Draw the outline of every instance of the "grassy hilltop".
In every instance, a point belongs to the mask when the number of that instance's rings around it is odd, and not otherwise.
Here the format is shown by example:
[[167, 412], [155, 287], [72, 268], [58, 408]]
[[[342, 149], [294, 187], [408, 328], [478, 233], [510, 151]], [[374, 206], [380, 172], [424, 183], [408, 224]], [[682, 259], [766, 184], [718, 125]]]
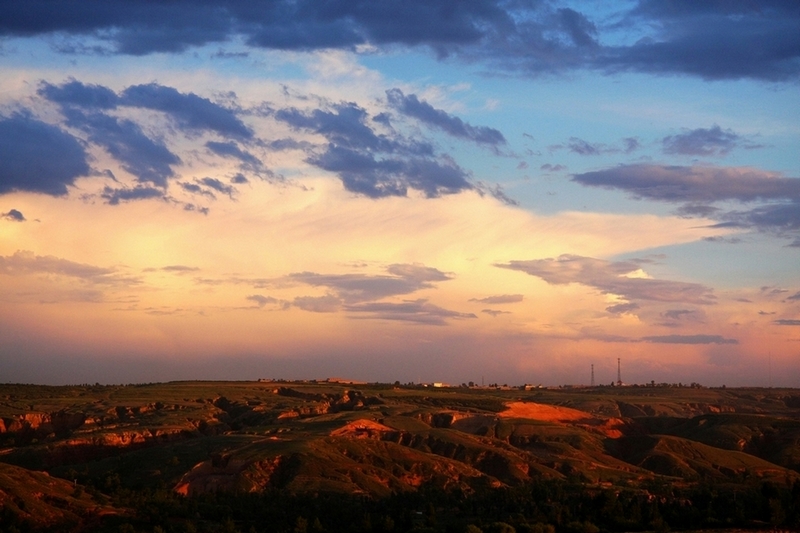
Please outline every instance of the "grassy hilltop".
[[519, 530], [630, 530], [734, 526], [800, 526], [800, 391], [791, 389], [716, 389], [680, 387], [611, 387], [572, 389], [433, 388], [377, 384], [361, 385], [321, 382], [175, 382], [120, 386], [68, 386], [0, 385], [0, 531], [38, 529], [132, 531], [251, 530], [404, 531], [419, 529], [462, 532], [469, 525], [489, 530], [506, 524]]

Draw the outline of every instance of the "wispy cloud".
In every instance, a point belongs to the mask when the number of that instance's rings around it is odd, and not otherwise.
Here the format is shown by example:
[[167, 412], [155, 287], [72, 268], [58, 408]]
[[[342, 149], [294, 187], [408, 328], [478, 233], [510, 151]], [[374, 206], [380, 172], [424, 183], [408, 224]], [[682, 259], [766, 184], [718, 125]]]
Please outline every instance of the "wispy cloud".
[[593, 258], [570, 255], [563, 255], [557, 258], [520, 261], [512, 261], [494, 266], [519, 271], [538, 277], [551, 284], [557, 285], [575, 283], [586, 285], [597, 289], [603, 293], [618, 295], [630, 300], [641, 300], [663, 302], [683, 302], [704, 305], [714, 304], [716, 299], [711, 289], [701, 284], [680, 282], [640, 277], [628, 277], [640, 270], [641, 265], [632, 261], [612, 262]]

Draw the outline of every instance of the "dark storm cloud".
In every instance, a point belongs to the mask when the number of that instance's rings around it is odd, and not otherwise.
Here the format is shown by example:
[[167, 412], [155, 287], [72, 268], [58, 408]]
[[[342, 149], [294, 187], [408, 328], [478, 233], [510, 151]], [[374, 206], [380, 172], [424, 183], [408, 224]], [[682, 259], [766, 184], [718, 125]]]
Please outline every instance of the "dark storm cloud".
[[604, 45], [602, 32], [584, 13], [549, 2], [519, 2], [507, 0], [409, 0], [402, 2], [376, 2], [369, 0], [282, 0], [256, 4], [243, 0], [202, 3], [186, 0], [158, 3], [141, 0], [88, 0], [66, 3], [32, 0], [6, 3], [0, 17], [0, 36], [31, 36], [47, 34], [90, 36], [110, 43], [117, 53], [140, 55], [156, 52], [181, 52], [192, 46], [228, 41], [238, 36], [251, 46], [288, 50], [310, 50], [324, 48], [354, 49], [361, 44], [425, 46], [441, 58], [454, 57], [470, 62], [483, 61], [494, 69], [533, 75], [579, 68], [693, 75], [708, 79], [754, 78], [772, 80], [797, 79], [800, 59], [800, 8], [796, 2], [775, 0], [767, 2], [662, 2], [658, 0], [641, 0], [627, 11], [620, 11], [617, 21], [604, 21], [604, 26], [614, 29], [629, 27], [643, 36], [630, 45]]
[[175, 176], [171, 166], [181, 163], [179, 158], [169, 150], [163, 142], [153, 140], [144, 133], [139, 125], [127, 119], [117, 118], [98, 112], [85, 113], [76, 109], [65, 109], [64, 113], [67, 119], [67, 125], [83, 131], [88, 135], [90, 141], [106, 149], [115, 159], [119, 161], [124, 169], [136, 177], [139, 182], [149, 182], [159, 187], [166, 187], [168, 178]]
[[[366, 318], [397, 321], [431, 325], [447, 325], [447, 319], [457, 319], [478, 318], [474, 313], [461, 313], [443, 308], [430, 303], [424, 299], [408, 300], [401, 303], [379, 302], [372, 302], [349, 305], [344, 306], [344, 310], [352, 314], [356, 314], [356, 318]], [[365, 316], [357, 316], [361, 313]]]
[[509, 295], [503, 295], [491, 296], [479, 299], [475, 298], [471, 298], [469, 301], [496, 305], [501, 304], [517, 303], [523, 301], [523, 295], [519, 294], [511, 294]]
[[522, 261], [512, 261], [506, 264], [496, 264], [497, 267], [520, 271], [530, 275], [538, 277], [551, 284], [559, 285], [563, 284], [578, 283], [592, 287], [604, 294], [615, 294], [630, 300], [645, 300], [663, 302], [680, 302], [709, 305], [714, 303], [715, 299], [711, 289], [699, 284], [626, 276], [640, 269], [640, 265], [634, 261], [625, 261], [613, 262], [587, 257], [572, 255], [563, 255], [555, 259], [546, 259]]
[[780, 177], [774, 174], [751, 169], [710, 167], [663, 166], [646, 164], [620, 165], [610, 169], [574, 175], [572, 180], [583, 185], [624, 190], [637, 197], [672, 202], [711, 202], [723, 200], [736, 200], [744, 202], [759, 200], [789, 200], [795, 202], [800, 201], [800, 179]]
[[714, 125], [711, 129], [698, 128], [681, 134], [666, 137], [662, 139], [664, 153], [670, 154], [703, 156], [720, 156], [725, 155], [738, 146], [741, 139], [739, 135], [730, 130], [723, 131], [718, 125]]
[[73, 185], [77, 178], [89, 174], [88, 156], [83, 146], [77, 139], [55, 126], [43, 122], [24, 114], [15, 114], [9, 117], [0, 117], [0, 194], [16, 191], [24, 191], [41, 193], [57, 196], [68, 194], [67, 187]]
[[24, 217], [23, 213], [16, 209], [11, 209], [5, 213], [0, 213], [0, 217], [10, 221], [19, 222], [25, 222], [26, 218]]
[[642, 337], [641, 341], [653, 343], [674, 344], [738, 344], [738, 340], [725, 338], [719, 335], [695, 334], [697, 335], [676, 335], [652, 336]]
[[394, 88], [386, 91], [387, 98], [390, 105], [406, 116], [413, 117], [430, 126], [438, 128], [455, 137], [462, 138], [481, 144], [496, 146], [506, 144], [506, 140], [500, 131], [492, 128], [481, 126], [473, 126], [464, 122], [459, 118], [439, 109], [435, 108], [426, 102], [419, 100], [415, 94], [406, 95], [399, 89]]
[[163, 112], [171, 116], [182, 128], [213, 131], [225, 136], [248, 139], [253, 137], [253, 132], [238, 119], [230, 110], [192, 93], [182, 93], [171, 87], [163, 86], [155, 83], [131, 86], [124, 90], [121, 96], [121, 103], [125, 105], [156, 110]]
[[333, 105], [328, 109], [316, 109], [304, 111], [293, 108], [282, 109], [275, 112], [275, 118], [288, 124], [296, 129], [308, 131], [324, 136], [329, 142], [321, 152], [312, 150], [306, 162], [338, 175], [347, 190], [374, 198], [390, 196], [406, 196], [409, 188], [419, 190], [429, 197], [436, 197], [473, 188], [466, 172], [447, 156], [434, 157], [433, 147], [429, 143], [406, 139], [397, 135], [389, 136], [376, 134], [367, 124], [368, 113], [355, 103], [341, 103]]

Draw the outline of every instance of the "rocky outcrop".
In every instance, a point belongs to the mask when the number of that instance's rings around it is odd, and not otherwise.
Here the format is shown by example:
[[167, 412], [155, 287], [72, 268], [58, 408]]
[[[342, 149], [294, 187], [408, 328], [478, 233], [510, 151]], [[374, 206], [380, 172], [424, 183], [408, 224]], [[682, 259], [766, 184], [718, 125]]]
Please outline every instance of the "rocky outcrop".
[[305, 400], [309, 403], [294, 407], [281, 413], [277, 418], [282, 419], [299, 417], [304, 418], [345, 411], [351, 411], [364, 409], [370, 406], [380, 405], [385, 402], [376, 396], [366, 396], [356, 390], [346, 390], [339, 394], [316, 394], [306, 393], [285, 387], [279, 387], [272, 390], [273, 394]]
[[53, 434], [63, 436], [79, 428], [84, 424], [86, 417], [83, 413], [72, 413], [63, 410], [51, 413], [44, 413], [38, 412], [26, 413], [11, 417], [0, 418], [0, 433], [12, 433], [28, 439], [35, 438], [41, 438]]

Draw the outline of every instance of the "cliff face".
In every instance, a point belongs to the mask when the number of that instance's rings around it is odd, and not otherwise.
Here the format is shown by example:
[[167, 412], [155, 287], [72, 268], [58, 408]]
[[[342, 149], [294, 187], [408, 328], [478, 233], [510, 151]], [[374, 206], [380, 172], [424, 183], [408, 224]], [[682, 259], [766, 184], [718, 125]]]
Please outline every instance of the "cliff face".
[[[117, 510], [102, 504], [80, 488], [67, 481], [53, 477], [43, 472], [36, 472], [10, 465], [0, 463], [0, 506], [7, 522], [14, 522], [38, 529], [46, 530], [52, 527], [62, 530], [80, 529], [98, 515], [117, 514]], [[0, 524], [11, 527], [12, 523]]]

